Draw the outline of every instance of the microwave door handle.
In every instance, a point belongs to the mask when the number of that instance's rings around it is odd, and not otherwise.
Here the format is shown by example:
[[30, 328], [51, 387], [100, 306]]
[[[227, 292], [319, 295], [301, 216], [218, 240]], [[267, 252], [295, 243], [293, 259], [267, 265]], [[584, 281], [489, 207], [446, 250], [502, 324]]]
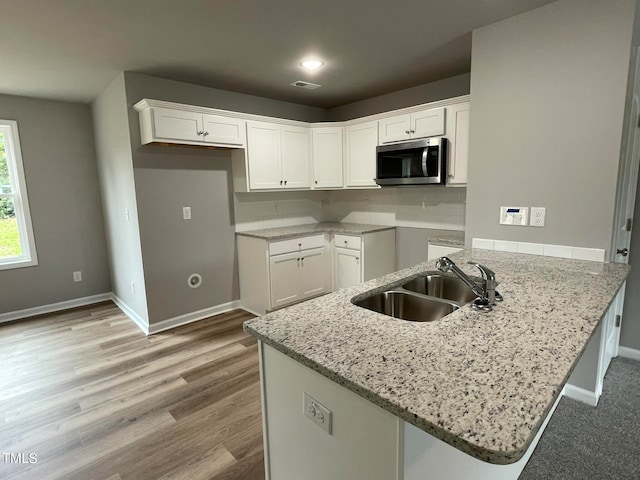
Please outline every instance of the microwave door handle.
[[427, 177], [428, 173], [427, 166], [428, 150], [428, 146], [423, 149], [422, 158], [422, 172], [424, 177]]

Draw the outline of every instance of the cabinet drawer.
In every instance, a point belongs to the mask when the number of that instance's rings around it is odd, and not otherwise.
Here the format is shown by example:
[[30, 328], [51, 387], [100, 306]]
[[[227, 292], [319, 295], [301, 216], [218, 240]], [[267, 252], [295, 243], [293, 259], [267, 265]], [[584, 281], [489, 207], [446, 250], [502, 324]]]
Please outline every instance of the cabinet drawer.
[[281, 241], [271, 242], [269, 244], [269, 254], [270, 256], [314, 248], [324, 247], [324, 235], [322, 234], [312, 236], [296, 238]]
[[353, 236], [343, 235], [336, 234], [334, 238], [334, 243], [335, 247], [345, 248], [359, 250], [361, 249], [361, 237], [357, 236]]

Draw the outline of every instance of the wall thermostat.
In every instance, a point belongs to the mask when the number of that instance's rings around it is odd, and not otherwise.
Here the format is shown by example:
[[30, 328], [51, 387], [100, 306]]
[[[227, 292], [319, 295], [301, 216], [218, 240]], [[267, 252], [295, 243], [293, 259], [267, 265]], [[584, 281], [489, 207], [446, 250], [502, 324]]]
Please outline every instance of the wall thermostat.
[[511, 225], [526, 226], [528, 223], [528, 207], [500, 207], [500, 224], [505, 225]]

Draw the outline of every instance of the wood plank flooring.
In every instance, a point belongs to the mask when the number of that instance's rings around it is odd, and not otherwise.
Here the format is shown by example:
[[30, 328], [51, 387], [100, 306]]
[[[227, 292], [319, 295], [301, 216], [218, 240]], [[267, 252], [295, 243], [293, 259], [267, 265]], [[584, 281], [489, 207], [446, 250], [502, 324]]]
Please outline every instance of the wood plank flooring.
[[[0, 324], [0, 480], [62, 479], [131, 480], [167, 479], [212, 480], [264, 480], [264, 473], [257, 346], [254, 339], [242, 331], [242, 323], [253, 315], [238, 310], [147, 337], [111, 301], [95, 305], [8, 324]], [[30, 454], [35, 454], [38, 462], [29, 464]]]

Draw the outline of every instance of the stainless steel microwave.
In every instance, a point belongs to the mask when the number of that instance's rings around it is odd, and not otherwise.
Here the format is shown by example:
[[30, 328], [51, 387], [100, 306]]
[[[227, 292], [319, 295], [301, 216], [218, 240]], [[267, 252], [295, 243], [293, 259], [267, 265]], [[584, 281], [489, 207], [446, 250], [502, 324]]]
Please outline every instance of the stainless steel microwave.
[[433, 137], [425, 139], [382, 146], [378, 146], [376, 152], [376, 183], [382, 186], [443, 185], [446, 183], [446, 160], [447, 140], [443, 137]]

